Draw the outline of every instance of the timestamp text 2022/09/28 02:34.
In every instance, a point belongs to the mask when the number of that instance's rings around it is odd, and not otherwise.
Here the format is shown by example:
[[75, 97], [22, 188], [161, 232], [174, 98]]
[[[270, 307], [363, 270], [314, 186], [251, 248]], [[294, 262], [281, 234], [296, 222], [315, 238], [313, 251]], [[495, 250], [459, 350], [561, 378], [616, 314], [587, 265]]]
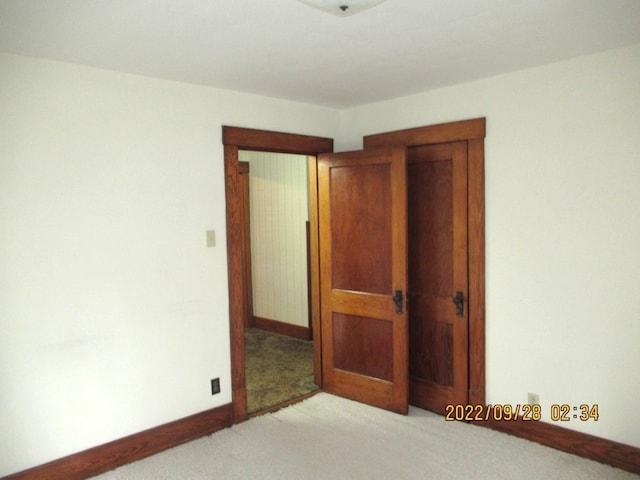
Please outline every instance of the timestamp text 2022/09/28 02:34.
[[[450, 421], [540, 421], [542, 417], [542, 407], [538, 404], [491, 404], [487, 405], [455, 404], [448, 404], [445, 408], [445, 420]], [[572, 420], [583, 421], [597, 421], [599, 417], [598, 404], [582, 404], [578, 405], [562, 404], [552, 404], [549, 411], [551, 421], [567, 422]]]

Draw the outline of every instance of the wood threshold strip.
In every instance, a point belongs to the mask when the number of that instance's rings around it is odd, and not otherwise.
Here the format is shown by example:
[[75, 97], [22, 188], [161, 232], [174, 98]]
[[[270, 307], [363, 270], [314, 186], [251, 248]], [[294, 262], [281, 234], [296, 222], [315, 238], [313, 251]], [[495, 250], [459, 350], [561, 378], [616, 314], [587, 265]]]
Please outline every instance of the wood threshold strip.
[[311, 340], [311, 330], [307, 327], [296, 325], [278, 321], [256, 316], [253, 317], [254, 327], [256, 328], [275, 333], [303, 340]]
[[210, 434], [229, 426], [233, 423], [233, 408], [231, 403], [193, 415], [119, 439], [30, 469], [3, 477], [0, 480], [82, 480], [155, 454], [181, 444]]
[[249, 419], [261, 416], [268, 414], [273, 413], [282, 409], [301, 402], [310, 398], [323, 390], [317, 389], [315, 390], [297, 397], [278, 404], [264, 409], [250, 414], [246, 417]]
[[539, 421], [524, 421], [520, 418], [515, 421], [501, 421], [491, 420], [477, 424], [485, 426], [494, 430], [509, 434], [588, 459], [593, 460], [635, 473], [640, 474], [640, 448], [635, 447], [599, 437], [568, 429], [557, 425]]

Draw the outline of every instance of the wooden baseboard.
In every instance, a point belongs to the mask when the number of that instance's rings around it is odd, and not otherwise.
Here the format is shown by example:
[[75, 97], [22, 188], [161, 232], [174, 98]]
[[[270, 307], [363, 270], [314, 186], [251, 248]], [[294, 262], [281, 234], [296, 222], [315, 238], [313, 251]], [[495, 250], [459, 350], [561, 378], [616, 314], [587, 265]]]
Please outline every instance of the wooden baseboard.
[[520, 419], [516, 421], [502, 421], [490, 420], [481, 424], [487, 427], [516, 436], [569, 453], [593, 460], [635, 473], [640, 473], [640, 448], [635, 447], [561, 427], [557, 425], [539, 421], [524, 421]]
[[[3, 477], [0, 480], [83, 480], [90, 477], [212, 433], [233, 424], [233, 404], [228, 404], [223, 406], [197, 414], [172, 422], [26, 470]], [[640, 448], [635, 447], [579, 432], [544, 422], [524, 421], [492, 421], [474, 423], [582, 457], [587, 458], [635, 473], [640, 475]]]
[[33, 468], [4, 477], [0, 480], [82, 480], [87, 478], [160, 452], [178, 445], [210, 434], [231, 425], [233, 421], [233, 404], [226, 405], [203, 412], [113, 441]]
[[286, 323], [261, 317], [254, 316], [254, 327], [260, 329], [304, 340], [311, 340], [311, 330], [307, 327], [296, 325]]

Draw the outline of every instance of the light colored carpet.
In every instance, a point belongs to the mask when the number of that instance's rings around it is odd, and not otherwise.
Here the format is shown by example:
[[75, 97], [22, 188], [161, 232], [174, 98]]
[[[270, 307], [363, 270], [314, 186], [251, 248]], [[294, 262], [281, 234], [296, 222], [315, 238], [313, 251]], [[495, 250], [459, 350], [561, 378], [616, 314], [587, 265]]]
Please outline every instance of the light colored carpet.
[[485, 428], [456, 422], [445, 422], [443, 417], [417, 408], [411, 408], [408, 416], [402, 416], [324, 393], [319, 393], [311, 398], [274, 413], [254, 418], [209, 436], [93, 478], [103, 480], [306, 479], [508, 479], [627, 480], [640, 478], [633, 474]]

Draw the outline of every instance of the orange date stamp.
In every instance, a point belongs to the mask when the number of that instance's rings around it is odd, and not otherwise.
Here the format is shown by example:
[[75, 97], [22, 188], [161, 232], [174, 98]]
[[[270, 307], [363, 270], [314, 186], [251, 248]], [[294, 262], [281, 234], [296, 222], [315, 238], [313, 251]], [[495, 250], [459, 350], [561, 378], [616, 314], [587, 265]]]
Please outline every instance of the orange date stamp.
[[445, 420], [450, 421], [515, 421], [519, 419], [522, 421], [540, 421], [542, 417], [541, 405], [535, 404], [515, 404], [517, 405], [505, 404], [474, 405], [466, 404], [449, 404], [445, 406]]
[[[540, 421], [542, 417], [542, 407], [538, 404], [492, 404], [486, 405], [474, 404], [446, 404], [445, 409], [445, 421], [452, 421], [536, 421]], [[599, 404], [591, 404], [570, 405], [566, 404], [552, 404], [550, 410], [550, 420], [554, 422], [558, 421], [567, 422], [572, 420], [587, 421], [597, 421], [599, 417]]]

